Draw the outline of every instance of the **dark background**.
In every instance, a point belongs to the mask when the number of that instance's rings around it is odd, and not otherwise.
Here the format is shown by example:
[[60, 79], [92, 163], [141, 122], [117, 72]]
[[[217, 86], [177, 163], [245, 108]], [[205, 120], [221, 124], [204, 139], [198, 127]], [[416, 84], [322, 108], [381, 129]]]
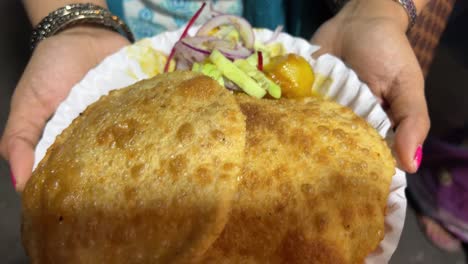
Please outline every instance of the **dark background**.
[[[442, 132], [448, 127], [466, 124], [468, 113], [467, 101], [468, 89], [468, 35], [466, 31], [468, 24], [468, 13], [465, 8], [466, 4], [459, 3], [456, 8], [435, 58], [432, 68], [426, 83], [426, 90], [433, 126], [434, 133]], [[0, 0], [0, 135], [1, 135], [8, 116], [10, 98], [17, 82], [27, 62], [29, 55], [28, 45], [29, 41], [30, 27], [23, 9], [19, 0]], [[16, 194], [10, 181], [8, 164], [1, 159], [0, 164], [0, 263], [28, 263], [20, 242], [20, 196]], [[396, 264], [417, 263], [434, 264], [438, 263], [455, 264], [466, 264], [463, 253], [453, 254], [447, 254], [435, 248], [426, 240], [417, 223], [413, 211], [409, 209], [400, 244], [390, 263]]]

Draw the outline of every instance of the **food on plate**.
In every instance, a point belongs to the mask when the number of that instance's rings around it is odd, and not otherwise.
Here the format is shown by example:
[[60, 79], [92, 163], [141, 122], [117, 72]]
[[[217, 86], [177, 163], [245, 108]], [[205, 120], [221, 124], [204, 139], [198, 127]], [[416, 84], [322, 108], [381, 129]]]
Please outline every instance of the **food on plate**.
[[305, 59], [298, 55], [286, 53], [282, 43], [275, 41], [283, 27], [278, 27], [271, 39], [264, 42], [256, 41], [254, 31], [250, 24], [243, 18], [231, 15], [217, 15], [200, 27], [194, 36], [189, 36], [188, 31], [197, 18], [204, 5], [200, 9], [187, 25], [179, 40], [175, 43], [169, 56], [166, 61], [165, 72], [170, 72], [170, 63], [175, 60], [177, 70], [190, 70], [202, 73], [214, 79], [221, 85], [231, 90], [242, 91], [257, 98], [261, 98], [268, 94], [270, 97], [278, 99], [282, 96], [289, 98], [302, 98], [312, 96], [312, 87], [314, 79], [313, 69]]
[[35, 170], [24, 191], [22, 233], [23, 243], [32, 263], [327, 263], [361, 263], [378, 245], [385, 235], [384, 220], [389, 187], [395, 170], [395, 162], [386, 143], [373, 128], [349, 109], [330, 101], [318, 98], [312, 91], [315, 80], [314, 70], [305, 58], [287, 51], [281, 43], [275, 41], [282, 28], [277, 29], [270, 40], [264, 42], [256, 41], [254, 31], [245, 19], [229, 15], [217, 15], [201, 27], [193, 37], [187, 34], [203, 8], [204, 4], [191, 20], [167, 57], [141, 47], [127, 50], [128, 57], [134, 56], [147, 76], [162, 73], [153, 78], [110, 93], [92, 104], [59, 135]]
[[[126, 47], [126, 55], [131, 59], [137, 61], [143, 73], [144, 73], [149, 77], [153, 77], [159, 74], [163, 73], [163, 70], [167, 62], [167, 56], [162, 52], [151, 47], [151, 42], [149, 39], [145, 39], [134, 43], [136, 44]], [[174, 71], [175, 67], [175, 62], [176, 61], [172, 60], [169, 65], [168, 71]], [[138, 79], [137, 74], [129, 69], [128, 73], [133, 79]]]
[[374, 129], [350, 110], [333, 102], [316, 98], [296, 99], [262, 99], [225, 89], [216, 81], [200, 73], [176, 70], [110, 93], [88, 107], [56, 140], [34, 172], [24, 191], [22, 235], [25, 248], [33, 263], [324, 263], [362, 263], [365, 257], [376, 248], [384, 235], [384, 219], [387, 198], [395, 164], [387, 145]]
[[287, 98], [303, 98], [312, 96], [312, 87], [315, 77], [313, 70], [309, 63], [302, 57], [295, 54], [290, 53], [285, 55], [273, 57], [269, 63], [264, 66], [264, 73], [281, 87], [283, 96]]
[[283, 99], [279, 100], [261, 100], [240, 94], [236, 98], [246, 119], [247, 136], [244, 163], [241, 179], [228, 222], [220, 236], [207, 252], [202, 263], [317, 263], [321, 264], [342, 263], [360, 264], [378, 245], [384, 236], [384, 220], [387, 198], [395, 164], [386, 144], [376, 131], [350, 110], [332, 102], [313, 98], [299, 101]]
[[241, 167], [244, 163], [245, 135], [245, 118], [233, 96], [210, 78], [191, 72], [176, 72], [171, 74], [159, 75], [153, 79], [140, 82], [128, 88], [114, 91], [88, 107], [56, 140], [34, 172], [23, 193], [23, 242], [32, 263], [185, 263], [196, 258], [207, 249], [219, 235], [228, 219], [233, 197], [237, 191]]

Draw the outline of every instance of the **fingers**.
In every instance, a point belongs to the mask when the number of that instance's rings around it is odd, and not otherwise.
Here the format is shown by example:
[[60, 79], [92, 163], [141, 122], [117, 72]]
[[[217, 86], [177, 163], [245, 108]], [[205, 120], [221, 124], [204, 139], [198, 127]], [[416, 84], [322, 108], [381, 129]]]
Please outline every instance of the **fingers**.
[[34, 161], [34, 147], [33, 143], [26, 138], [22, 138], [21, 136], [12, 136], [14, 137], [7, 138], [6, 141], [9, 146], [8, 151], [8, 157], [9, 161], [12, 180], [12, 183], [17, 191], [23, 191], [25, 184], [30, 177]]
[[320, 46], [320, 49], [319, 49], [313, 53], [311, 54], [312, 58], [316, 60], [317, 59], [321, 56], [325, 54], [332, 54], [330, 49], [323, 47], [325, 46]]
[[400, 166], [406, 171], [410, 173], [413, 173], [417, 171], [420, 165], [422, 158], [422, 145], [427, 135], [429, 128], [429, 121], [427, 114], [421, 113], [412, 114], [400, 120], [397, 127], [395, 138], [395, 148]]
[[310, 41], [313, 45], [316, 45], [320, 47], [318, 50], [313, 53], [312, 54], [312, 58], [316, 59], [322, 55], [329, 53], [330, 53], [331, 50], [328, 42], [329, 42], [327, 38], [326, 33], [324, 33], [322, 28], [320, 28], [313, 36]]
[[424, 84], [422, 74], [409, 74], [408, 77], [401, 78], [399, 82], [395, 83], [387, 97], [390, 105], [390, 115], [396, 125], [396, 130], [394, 147], [399, 165], [401, 168], [410, 173], [416, 172], [419, 167], [422, 157], [422, 146], [429, 130], [430, 124], [424, 92], [423, 88]]
[[329, 53], [338, 56], [340, 55], [336, 45], [339, 42], [335, 41], [338, 35], [333, 25], [334, 21], [332, 20], [323, 24], [316, 32], [311, 39], [310, 42], [315, 45], [320, 46], [320, 49], [315, 52], [311, 54], [314, 59], [316, 59], [322, 55]]
[[17, 191], [22, 191], [28, 179], [30, 178], [34, 161], [34, 149], [41, 135], [44, 124], [51, 113], [48, 113], [46, 109], [34, 96], [26, 95], [28, 90], [19, 86], [15, 92], [12, 102], [9, 118], [3, 135], [0, 142], [0, 151], [3, 157], [9, 161], [11, 174], [14, 179], [12, 179], [14, 185]]

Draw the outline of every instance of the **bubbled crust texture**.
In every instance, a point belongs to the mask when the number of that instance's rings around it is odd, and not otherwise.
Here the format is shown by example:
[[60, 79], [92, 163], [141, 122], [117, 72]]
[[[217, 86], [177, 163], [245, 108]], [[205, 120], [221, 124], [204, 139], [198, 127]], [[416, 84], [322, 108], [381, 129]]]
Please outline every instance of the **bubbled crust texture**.
[[297, 100], [260, 100], [241, 94], [231, 95], [223, 89], [212, 89], [212, 80], [188, 73], [176, 73], [137, 84], [133, 87], [111, 93], [92, 106], [59, 137], [29, 181], [24, 194], [23, 240], [31, 259], [37, 263], [266, 263], [361, 264], [369, 253], [376, 248], [383, 237], [385, 208], [395, 164], [387, 145], [374, 129], [350, 110], [332, 102], [317, 99]]
[[387, 198], [395, 164], [386, 144], [368, 124], [349, 110], [334, 103], [312, 99], [303, 101], [278, 100], [258, 100], [240, 94], [237, 99], [241, 108], [247, 119], [247, 134], [245, 163], [237, 197], [228, 222], [223, 232], [206, 255], [203, 263], [305, 263], [322, 264], [363, 263], [365, 257], [377, 247], [384, 235], [384, 217]]
[[23, 229], [23, 242], [33, 263], [185, 263], [196, 260], [216, 239], [226, 223], [232, 197], [236, 193], [239, 172], [243, 161], [245, 145], [245, 120], [233, 96], [210, 78], [188, 72], [178, 72], [139, 83], [129, 88], [111, 92], [92, 105], [60, 135], [34, 173], [24, 192]]

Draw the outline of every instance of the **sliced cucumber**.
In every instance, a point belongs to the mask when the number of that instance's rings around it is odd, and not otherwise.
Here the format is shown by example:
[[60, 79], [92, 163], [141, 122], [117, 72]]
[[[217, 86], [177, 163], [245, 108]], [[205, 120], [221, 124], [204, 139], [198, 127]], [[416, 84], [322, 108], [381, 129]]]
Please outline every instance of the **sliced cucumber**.
[[257, 52], [255, 52], [246, 59], [249, 64], [253, 66], [257, 67], [258, 63], [258, 57]]
[[[258, 63], [258, 52], [259, 51], [255, 52], [246, 59], [251, 65], [257, 67]], [[270, 61], [270, 57], [268, 52], [262, 52], [263, 65], [267, 65]]]
[[196, 63], [193, 63], [192, 67], [192, 71], [197, 72], [201, 72], [201, 65], [199, 63], [195, 62]]
[[215, 49], [211, 54], [209, 58], [217, 67], [225, 77], [233, 82], [240, 87], [243, 91], [251, 96], [258, 98], [262, 98], [266, 93], [265, 89], [262, 88], [255, 80], [250, 77], [240, 69], [232, 62], [217, 50]]
[[204, 64], [194, 63], [192, 67], [192, 71], [197, 72], [199, 72], [215, 80], [222, 86], [224, 86], [224, 79], [223, 79], [221, 71], [213, 64], [209, 63]]
[[274, 98], [279, 99], [281, 96], [281, 90], [280, 86], [275, 83], [267, 77], [264, 73], [260, 71], [254, 66], [249, 63], [248, 60], [241, 59], [237, 59], [234, 63], [236, 66], [256, 81], [263, 88], [267, 90], [270, 95]]

